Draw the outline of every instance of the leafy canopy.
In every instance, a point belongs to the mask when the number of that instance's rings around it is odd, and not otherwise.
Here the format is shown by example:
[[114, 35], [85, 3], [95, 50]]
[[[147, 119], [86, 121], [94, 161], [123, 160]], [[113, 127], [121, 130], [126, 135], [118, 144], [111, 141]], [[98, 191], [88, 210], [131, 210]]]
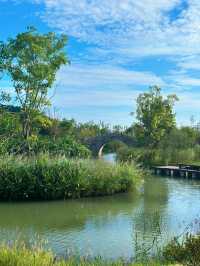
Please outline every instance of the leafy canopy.
[[65, 35], [57, 36], [52, 32], [45, 34], [39, 34], [35, 28], [29, 27], [26, 32], [20, 33], [13, 39], [9, 39], [6, 43], [0, 42], [0, 72], [5, 72], [10, 78], [13, 84], [15, 91], [16, 98], [15, 99], [16, 103], [21, 107], [21, 116], [23, 127], [23, 134], [26, 139], [31, 135], [31, 125], [36, 116], [40, 113], [42, 109], [50, 104], [48, 97], [48, 91], [52, 86], [56, 78], [56, 74], [61, 66], [69, 62], [66, 56], [64, 49], [67, 39]]
[[137, 100], [137, 104], [136, 117], [138, 122], [134, 124], [134, 132], [141, 145], [146, 145], [153, 148], [156, 147], [166, 134], [170, 132], [171, 129], [175, 127], [176, 123], [175, 117], [175, 113], [173, 111], [174, 104], [178, 99], [176, 95], [168, 95], [165, 99], [161, 94], [161, 89], [157, 86], [150, 87], [150, 92], [140, 94]]

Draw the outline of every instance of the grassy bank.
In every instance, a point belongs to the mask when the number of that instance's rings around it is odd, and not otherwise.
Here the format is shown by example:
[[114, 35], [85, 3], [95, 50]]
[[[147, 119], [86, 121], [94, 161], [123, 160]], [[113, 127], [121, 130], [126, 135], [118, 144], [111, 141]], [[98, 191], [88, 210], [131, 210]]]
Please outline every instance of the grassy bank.
[[125, 192], [136, 187], [141, 182], [142, 174], [137, 168], [126, 164], [120, 164], [114, 165], [98, 160], [90, 160], [68, 159], [64, 157], [59, 157], [51, 158], [46, 155], [30, 158], [12, 157], [0, 158], [0, 200], [50, 200], [72, 198], [95, 196], [110, 195], [121, 192]]
[[183, 163], [184, 164], [199, 164], [200, 158], [200, 149], [199, 145], [193, 148], [181, 149], [170, 148], [166, 147], [165, 149], [158, 149], [136, 148], [129, 148], [125, 147], [118, 150], [117, 153], [117, 160], [121, 162], [126, 162], [130, 163], [133, 161], [143, 166], [144, 167], [149, 167], [157, 165], [166, 165]]
[[28, 249], [24, 246], [18, 247], [16, 246], [12, 247], [4, 246], [0, 246], [0, 265], [3, 266], [59, 266], [113, 266], [164, 266], [168, 264], [154, 262], [144, 263], [146, 264], [140, 263], [129, 263], [121, 261], [108, 262], [99, 258], [95, 260], [89, 261], [87, 259], [73, 258], [69, 258], [66, 260], [57, 260], [51, 252], [46, 252], [41, 249]]
[[51, 251], [45, 251], [42, 247], [42, 245], [27, 245], [20, 241], [15, 242], [15, 244], [9, 245], [0, 245], [0, 266], [79, 266], [77, 265], [84, 266], [171, 266], [199, 266], [200, 264], [199, 250], [200, 250], [200, 235], [192, 235], [186, 234], [182, 241], [176, 237], [164, 247], [157, 259], [158, 260], [153, 260], [149, 257], [145, 257], [143, 262], [129, 262], [125, 260], [116, 260], [118, 261], [105, 260], [102, 258], [91, 259], [77, 256], [68, 257], [64, 259], [55, 257]]

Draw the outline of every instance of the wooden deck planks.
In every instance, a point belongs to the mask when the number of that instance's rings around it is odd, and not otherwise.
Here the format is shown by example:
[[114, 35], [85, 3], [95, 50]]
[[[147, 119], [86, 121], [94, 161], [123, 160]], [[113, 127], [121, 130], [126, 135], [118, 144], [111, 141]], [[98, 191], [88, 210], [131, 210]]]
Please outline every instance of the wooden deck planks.
[[185, 165], [181, 164], [178, 166], [174, 166], [170, 165], [166, 166], [159, 166], [153, 167], [154, 173], [157, 175], [169, 176], [174, 177], [178, 177], [196, 179], [200, 179], [200, 168], [199, 166]]

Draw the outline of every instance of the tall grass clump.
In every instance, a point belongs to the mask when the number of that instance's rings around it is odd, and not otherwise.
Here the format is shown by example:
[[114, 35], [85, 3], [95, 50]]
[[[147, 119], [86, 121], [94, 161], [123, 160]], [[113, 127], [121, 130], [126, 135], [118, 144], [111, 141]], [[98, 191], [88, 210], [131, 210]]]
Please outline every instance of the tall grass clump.
[[168, 264], [162, 264], [158, 262], [139, 263], [127, 262], [122, 260], [114, 261], [107, 261], [100, 258], [89, 260], [86, 258], [75, 257], [67, 258], [66, 260], [55, 258], [50, 251], [45, 251], [40, 248], [27, 248], [22, 244], [20, 245], [8, 246], [4, 245], [0, 246], [0, 265], [3, 266], [164, 266]]
[[36, 157], [26, 158], [11, 156], [3, 158], [0, 158], [0, 200], [49, 200], [95, 196], [110, 195], [115, 193], [124, 192], [136, 187], [142, 178], [142, 172], [136, 167], [130, 166], [127, 164], [118, 164], [114, 165], [100, 160], [91, 160], [71, 159], [63, 157], [55, 157], [53, 158], [47, 155], [41, 155]]

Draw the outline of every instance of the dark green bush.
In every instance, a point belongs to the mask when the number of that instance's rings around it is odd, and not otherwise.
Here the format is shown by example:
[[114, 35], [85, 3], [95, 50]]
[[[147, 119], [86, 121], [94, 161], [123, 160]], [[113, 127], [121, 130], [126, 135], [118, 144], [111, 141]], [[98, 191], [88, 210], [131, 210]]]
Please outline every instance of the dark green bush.
[[19, 200], [34, 199], [32, 200], [44, 199], [48, 200], [53, 199], [60, 199], [81, 197], [88, 196], [92, 196], [109, 195], [120, 192], [124, 192], [136, 186], [141, 176], [141, 172], [137, 168], [126, 165], [114, 165], [101, 161], [89, 160], [67, 159], [63, 157], [51, 157], [44, 155], [38, 157], [26, 159], [22, 159], [19, 157], [14, 157], [0, 158], [0, 200]]
[[195, 236], [188, 234], [182, 242], [180, 243], [177, 238], [173, 240], [164, 248], [163, 253], [164, 258], [168, 261], [172, 263], [180, 263], [187, 266], [199, 266], [200, 264], [200, 235]]
[[154, 165], [162, 165], [177, 164], [181, 163], [192, 164], [198, 164], [199, 161], [200, 163], [200, 147], [198, 144], [196, 147], [192, 148], [182, 149], [168, 148], [168, 147], [161, 149], [162, 148], [152, 150], [147, 148], [148, 149], [142, 148], [123, 148], [118, 150], [117, 153], [117, 159], [122, 162], [129, 162], [134, 161], [146, 167], [148, 167]]
[[117, 151], [117, 160], [121, 162], [131, 163], [132, 162], [136, 162], [136, 163], [145, 167], [148, 167], [154, 164], [155, 160], [156, 152], [156, 150], [147, 149], [139, 148], [129, 148], [125, 147], [120, 149]]
[[83, 145], [79, 143], [73, 139], [69, 137], [62, 137], [64, 138], [59, 138], [54, 141], [52, 139], [46, 138], [41, 138], [38, 140], [33, 148], [33, 153], [35, 154], [42, 153], [40, 152], [46, 153], [44, 152], [54, 155], [63, 155], [67, 157], [87, 158], [91, 156], [91, 152]]
[[62, 155], [67, 157], [88, 158], [91, 156], [91, 153], [89, 149], [88, 149], [83, 145], [79, 143], [73, 139], [69, 137], [57, 138], [59, 139], [54, 140], [50, 138], [46, 137], [35, 138], [33, 137], [28, 140], [30, 141], [26, 141], [19, 137], [15, 137], [17, 138], [5, 138], [5, 140], [2, 139], [0, 142], [0, 154], [24, 154], [28, 153], [30, 156], [30, 154], [35, 155], [42, 153], [48, 153], [55, 156], [56, 155]]

